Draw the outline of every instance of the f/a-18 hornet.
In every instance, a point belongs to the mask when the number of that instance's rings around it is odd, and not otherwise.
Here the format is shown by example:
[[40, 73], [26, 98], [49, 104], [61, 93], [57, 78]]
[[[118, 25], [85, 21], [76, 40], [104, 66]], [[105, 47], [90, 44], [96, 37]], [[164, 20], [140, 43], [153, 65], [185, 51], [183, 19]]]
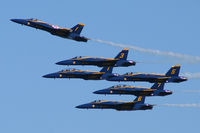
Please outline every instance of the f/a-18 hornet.
[[114, 59], [106, 58], [99, 57], [101, 58], [95, 57], [80, 57], [82, 56], [74, 57], [74, 58], [62, 61], [55, 63], [58, 65], [92, 65], [100, 67], [108, 66], [119, 67], [126, 67], [131, 66], [136, 64], [136, 62], [131, 60], [127, 60], [127, 58], [129, 50], [127, 49], [123, 49]]
[[70, 69], [64, 70], [49, 74], [42, 76], [45, 78], [55, 78], [53, 79], [58, 78], [80, 78], [86, 80], [100, 80], [105, 79], [109, 76], [112, 76], [113, 75], [112, 72], [113, 67], [104, 67], [100, 72], [92, 71], [84, 70]]
[[172, 91], [166, 90], [164, 90], [164, 84], [166, 83], [155, 83], [151, 88], [139, 87], [130, 86], [124, 85], [119, 85], [113, 86], [109, 88], [100, 90], [94, 92], [92, 93], [99, 94], [103, 94], [108, 95], [106, 94], [119, 95], [127, 95], [144, 96], [162, 96], [171, 95], [172, 93]]
[[145, 102], [145, 97], [143, 96], [138, 96], [134, 101], [130, 102], [111, 101], [102, 101], [98, 100], [85, 104], [77, 106], [76, 107], [76, 108], [83, 109], [114, 109], [118, 111], [126, 111], [143, 110], [148, 110], [152, 109], [154, 105], [148, 104], [143, 103]]
[[117, 75], [117, 74], [107, 77], [106, 80], [111, 81], [146, 81], [151, 83], [160, 82], [165, 82], [165, 83], [169, 82], [173, 82], [177, 83], [182, 82], [187, 80], [187, 78], [182, 76], [179, 76], [180, 66], [181, 65], [174, 65], [176, 66], [172, 66], [170, 70], [165, 74], [155, 74], [141, 73], [137, 73], [133, 74], [132, 72], [124, 74], [125, 75]]
[[70, 29], [63, 28], [55, 25], [49, 24], [45, 22], [41, 21], [39, 21], [36, 19], [11, 19], [11, 21], [16, 22], [16, 23], [24, 25], [38, 29], [46, 31], [52, 34], [53, 35], [54, 35], [65, 38], [77, 41], [87, 42], [89, 39], [83, 36], [80, 36], [80, 34], [84, 26], [84, 24], [78, 24], [72, 28]]

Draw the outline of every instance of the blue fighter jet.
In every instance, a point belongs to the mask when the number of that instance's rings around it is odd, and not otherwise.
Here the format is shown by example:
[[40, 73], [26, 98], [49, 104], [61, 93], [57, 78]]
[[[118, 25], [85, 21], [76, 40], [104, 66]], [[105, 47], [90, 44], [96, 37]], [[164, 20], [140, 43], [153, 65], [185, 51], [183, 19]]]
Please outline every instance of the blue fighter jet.
[[145, 97], [143, 96], [138, 96], [134, 101], [130, 102], [111, 101], [104, 101], [98, 100], [85, 104], [77, 106], [76, 107], [76, 108], [83, 109], [114, 109], [118, 111], [126, 111], [143, 110], [148, 110], [152, 109], [154, 105], [148, 104], [143, 103], [145, 102]]
[[62, 61], [55, 63], [58, 65], [92, 65], [100, 67], [108, 66], [119, 67], [126, 67], [131, 66], [136, 64], [136, 62], [131, 60], [127, 60], [128, 52], [130, 50], [126, 49], [124, 49], [113, 59], [105, 58], [99, 57], [101, 58], [95, 57], [80, 57], [82, 56], [74, 57], [74, 58]]
[[101, 90], [99, 90], [92, 93], [99, 94], [103, 94], [107, 95], [108, 94], [127, 95], [144, 96], [162, 96], [171, 95], [172, 93], [172, 91], [166, 90], [164, 90], [164, 84], [166, 83], [155, 83], [151, 88], [139, 87], [130, 86], [124, 85], [119, 85], [113, 86], [109, 88]]
[[11, 21], [16, 22], [16, 23], [24, 25], [38, 29], [46, 31], [52, 34], [53, 35], [54, 35], [65, 38], [77, 41], [86, 42], [89, 40], [89, 39], [83, 36], [80, 36], [80, 34], [84, 26], [84, 24], [78, 24], [72, 28], [70, 29], [68, 29], [56, 26], [56, 25], [49, 24], [45, 22], [41, 21], [39, 21], [36, 19], [11, 19]]
[[58, 78], [80, 78], [86, 80], [101, 80], [105, 79], [109, 76], [112, 76], [116, 74], [112, 74], [112, 71], [113, 67], [104, 67], [100, 72], [92, 71], [84, 70], [70, 69], [64, 70], [49, 74], [42, 76], [45, 78], [55, 78], [53, 79]]
[[112, 76], [107, 77], [107, 79], [105, 80], [112, 81], [146, 81], [151, 83], [160, 82], [173, 82], [177, 83], [182, 82], [187, 80], [187, 78], [182, 76], [179, 76], [180, 66], [181, 65], [174, 65], [176, 66], [172, 66], [170, 70], [164, 75], [165, 74], [153, 74], [143, 73], [139, 73], [133, 74], [132, 72], [124, 74], [125, 75], [118, 75], [116, 74]]

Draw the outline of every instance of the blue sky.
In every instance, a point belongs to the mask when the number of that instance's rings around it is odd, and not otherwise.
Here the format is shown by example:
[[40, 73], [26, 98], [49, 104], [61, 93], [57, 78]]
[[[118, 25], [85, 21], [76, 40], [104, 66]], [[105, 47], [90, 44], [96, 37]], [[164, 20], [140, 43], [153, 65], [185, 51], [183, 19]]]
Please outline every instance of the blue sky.
[[[196, 56], [199, 56], [200, 30], [200, 21], [199, 17], [200, 7], [200, 2], [196, 0], [170, 0], [166, 1], [154, 0], [144, 0], [140, 1], [136, 0], [117, 1], [111, 0], [92, 1], [88, 0], [82, 1], [71, 1], [66, 0], [54, 1], [27, 1], [23, 0], [15, 1], [8, 0], [1, 2], [0, 8], [1, 16], [1, 42], [0, 57], [1, 61], [0, 116], [0, 132], [5, 133], [36, 133], [55, 133], [78, 132], [93, 132], [97, 133], [106, 132], [151, 132], [158, 133], [179, 132], [186, 133], [199, 131], [200, 109], [196, 108], [160, 107], [156, 107], [150, 111], [120, 112], [113, 110], [81, 110], [74, 108], [75, 106], [95, 100], [94, 99], [132, 101], [136, 97], [130, 96], [105, 96], [92, 94], [93, 91], [109, 87], [119, 83], [104, 81], [86, 81], [79, 79], [69, 79], [55, 80], [42, 78], [42, 75], [57, 71], [66, 67], [54, 65], [56, 62], [76, 56], [80, 55], [84, 56], [103, 57], [113, 58], [122, 48], [114, 47], [94, 42], [82, 43], [69, 40], [53, 36], [45, 32], [13, 23], [8, 19], [15, 18], [37, 18], [43, 21], [63, 27], [70, 28], [79, 23], [85, 23], [82, 35], [90, 38], [94, 38], [133, 45], [145, 48], [156, 49], [163, 51], [169, 51]], [[154, 97], [146, 99], [146, 103], [155, 104], [171, 104], [200, 103], [200, 93], [183, 93], [182, 90], [199, 89], [199, 79], [194, 79], [183, 83], [177, 84], [167, 84], [164, 88], [175, 92], [173, 95], [164, 97]], [[164, 73], [173, 65], [182, 65], [181, 73], [187, 72], [198, 73], [200, 67], [199, 63], [195, 64], [177, 63], [167, 61], [166, 63], [138, 63], [135, 67], [121, 68], [115, 68], [114, 72], [122, 74], [130, 71], [137, 72]], [[138, 61], [167, 60], [172, 60], [170, 58], [141, 53], [136, 51], [130, 50], [128, 58]], [[99, 67], [76, 66], [79, 69], [100, 71]], [[151, 87], [151, 83], [133, 83], [129, 82], [128, 85]]]

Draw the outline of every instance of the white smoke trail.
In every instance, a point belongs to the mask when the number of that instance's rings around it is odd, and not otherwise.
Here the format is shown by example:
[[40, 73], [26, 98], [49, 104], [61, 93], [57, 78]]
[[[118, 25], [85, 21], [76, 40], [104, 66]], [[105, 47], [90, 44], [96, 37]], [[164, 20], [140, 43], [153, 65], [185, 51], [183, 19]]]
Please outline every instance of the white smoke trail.
[[191, 73], [187, 72], [182, 74], [180, 74], [188, 78], [192, 79], [196, 79], [200, 78], [200, 72], [195, 73]]
[[106, 41], [98, 39], [91, 39], [91, 40], [96, 42], [105, 44], [117, 47], [128, 48], [135, 50], [139, 52], [148, 53], [156, 55], [163, 56], [173, 57], [179, 59], [181, 59], [188, 63], [199, 63], [200, 61], [200, 56], [194, 56], [183, 54], [176, 53], [172, 52], [165, 52], [158, 50], [148, 49], [135, 46], [131, 45], [121, 44], [108, 41]]
[[175, 90], [172, 92], [177, 93], [188, 93], [186, 94], [191, 93], [200, 93], [200, 89], [186, 89], [184, 90]]
[[200, 108], [200, 104], [160, 104], [157, 106], [161, 106], [174, 107], [187, 107], [192, 108], [190, 107]]
[[192, 93], [200, 93], [200, 90], [184, 90], [181, 92]]

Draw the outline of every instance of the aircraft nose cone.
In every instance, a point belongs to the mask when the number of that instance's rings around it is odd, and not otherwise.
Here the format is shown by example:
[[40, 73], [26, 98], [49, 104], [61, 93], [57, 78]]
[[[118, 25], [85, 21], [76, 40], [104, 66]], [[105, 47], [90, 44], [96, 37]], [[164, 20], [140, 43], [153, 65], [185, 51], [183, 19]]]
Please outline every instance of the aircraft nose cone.
[[80, 106], [76, 106], [76, 108], [82, 108], [82, 105], [78, 105]]
[[81, 105], [75, 107], [81, 109], [89, 108], [88, 104], [85, 104]]
[[65, 65], [65, 62], [63, 61], [61, 61], [54, 64], [58, 65]]
[[99, 90], [97, 91], [92, 92], [95, 94], [101, 94], [101, 91]]
[[106, 94], [106, 90], [99, 90], [92, 93], [96, 94]]
[[26, 24], [28, 22], [26, 20], [22, 19], [10, 19], [11, 21], [17, 23], [22, 24]]
[[13, 22], [17, 22], [18, 19], [9, 19]]
[[57, 78], [57, 74], [55, 73], [51, 73], [53, 74], [48, 74], [41, 77], [48, 78]]
[[48, 74], [41, 77], [48, 78], [51, 76]]
[[73, 61], [69, 60], [63, 60], [65, 61], [60, 61], [54, 64], [61, 65], [74, 65]]

